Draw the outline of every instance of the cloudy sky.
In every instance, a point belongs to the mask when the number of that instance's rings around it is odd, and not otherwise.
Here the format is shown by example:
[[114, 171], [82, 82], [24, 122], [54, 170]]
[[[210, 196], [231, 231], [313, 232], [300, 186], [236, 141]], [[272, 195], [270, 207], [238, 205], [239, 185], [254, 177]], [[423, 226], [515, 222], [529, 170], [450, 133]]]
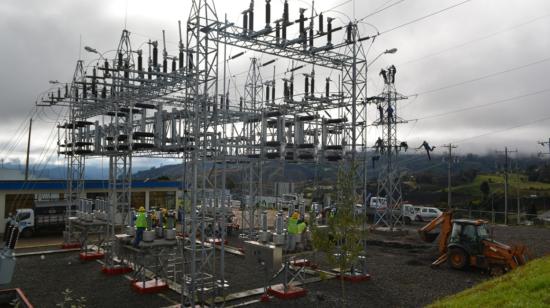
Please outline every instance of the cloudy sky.
[[[381, 90], [383, 84], [378, 75], [380, 68], [393, 64], [397, 67], [397, 89], [410, 98], [400, 106], [399, 115], [411, 122], [400, 127], [399, 137], [415, 147], [425, 140], [436, 146], [454, 141], [461, 153], [484, 153], [508, 146], [522, 153], [535, 153], [544, 149], [536, 142], [550, 138], [550, 81], [550, 1], [535, 0], [462, 0], [377, 0], [349, 1], [316, 0], [315, 11], [326, 11], [325, 16], [337, 17], [337, 24], [368, 16], [360, 26], [362, 35], [382, 34], [373, 42], [364, 41], [370, 61], [388, 48], [398, 48], [397, 54], [381, 56], [370, 68], [368, 80], [369, 97]], [[38, 96], [49, 88], [49, 80], [70, 81], [76, 60], [80, 57], [89, 65], [96, 62], [94, 55], [80, 50], [83, 46], [91, 46], [102, 52], [115, 48], [124, 25], [130, 31], [133, 43], [138, 46], [149, 38], [162, 40], [162, 29], [166, 29], [169, 53], [175, 54], [177, 49], [177, 21], [186, 22], [192, 0], [85, 0], [2, 0], [0, 4], [0, 68], [0, 158], [8, 160], [22, 157], [25, 147], [28, 116]], [[55, 153], [56, 130], [52, 130], [53, 124], [64, 111], [46, 108], [34, 112], [32, 161], [60, 162]], [[240, 12], [248, 7], [249, 1], [215, 1], [219, 18], [227, 14], [228, 19], [240, 24]], [[291, 18], [297, 17], [298, 7], [311, 7], [311, 2], [303, 0], [290, 0]], [[262, 26], [264, 1], [256, 0], [257, 28]], [[272, 20], [282, 13], [282, 0], [272, 0]], [[246, 70], [248, 59], [233, 64], [232, 75]], [[372, 128], [369, 136], [376, 136], [379, 132]], [[376, 113], [374, 109], [370, 117], [373, 121]]]

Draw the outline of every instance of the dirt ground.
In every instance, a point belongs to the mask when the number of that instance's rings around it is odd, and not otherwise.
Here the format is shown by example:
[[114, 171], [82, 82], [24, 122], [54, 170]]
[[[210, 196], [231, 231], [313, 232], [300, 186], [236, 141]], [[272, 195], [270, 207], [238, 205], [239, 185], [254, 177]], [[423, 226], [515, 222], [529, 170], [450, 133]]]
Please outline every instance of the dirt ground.
[[[445, 296], [456, 293], [491, 277], [479, 270], [459, 271], [453, 270], [446, 265], [433, 270], [429, 265], [438, 256], [435, 245], [421, 242], [414, 231], [420, 224], [409, 227], [410, 232], [407, 236], [391, 237], [386, 235], [372, 234], [369, 240], [367, 263], [372, 278], [368, 281], [345, 284], [346, 299], [350, 307], [382, 306], [389, 307], [421, 307]], [[100, 271], [100, 264], [96, 262], [81, 263], [76, 252], [47, 255], [43, 259], [39, 256], [21, 257], [17, 259], [17, 267], [12, 284], [6, 287], [21, 287], [36, 307], [53, 307], [62, 301], [62, 291], [68, 288], [72, 290], [76, 296], [84, 296], [87, 300], [87, 307], [126, 307], [130, 306], [151, 307], [164, 307], [173, 305], [179, 301], [180, 295], [169, 290], [159, 295], [138, 295], [131, 290], [128, 279], [121, 277], [105, 277]], [[309, 294], [303, 298], [283, 302], [274, 298], [268, 303], [257, 303], [258, 296], [254, 296], [241, 301], [226, 303], [230, 306], [245, 302], [254, 307], [277, 307], [283, 305], [287, 307], [340, 307], [341, 282], [333, 279], [306, 285]], [[527, 245], [533, 257], [539, 257], [550, 253], [550, 229], [531, 226], [494, 226], [493, 231], [494, 238], [504, 243], [511, 244], [522, 242]], [[230, 283], [228, 293], [261, 287], [265, 276], [245, 262], [243, 257], [226, 253], [226, 266], [225, 277]], [[232, 238], [229, 245], [238, 246], [240, 239]], [[46, 242], [51, 242], [52, 238], [46, 236]], [[40, 244], [39, 237], [32, 241]]]

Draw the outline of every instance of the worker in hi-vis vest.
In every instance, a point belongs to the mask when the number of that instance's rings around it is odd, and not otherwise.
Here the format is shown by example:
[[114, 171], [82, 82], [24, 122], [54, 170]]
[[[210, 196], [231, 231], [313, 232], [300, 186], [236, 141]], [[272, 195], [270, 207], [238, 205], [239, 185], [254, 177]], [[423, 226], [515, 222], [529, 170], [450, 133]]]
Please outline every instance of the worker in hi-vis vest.
[[286, 249], [288, 251], [294, 251], [296, 247], [297, 240], [306, 229], [306, 225], [303, 220], [300, 220], [300, 215], [298, 212], [294, 212], [291, 216], [288, 221], [287, 228], [287, 233], [288, 233]]
[[147, 218], [146, 214], [145, 209], [144, 207], [140, 207], [136, 216], [135, 227], [136, 225], [136, 234], [134, 242], [134, 246], [137, 247], [142, 240], [143, 238], [143, 234], [147, 226]]

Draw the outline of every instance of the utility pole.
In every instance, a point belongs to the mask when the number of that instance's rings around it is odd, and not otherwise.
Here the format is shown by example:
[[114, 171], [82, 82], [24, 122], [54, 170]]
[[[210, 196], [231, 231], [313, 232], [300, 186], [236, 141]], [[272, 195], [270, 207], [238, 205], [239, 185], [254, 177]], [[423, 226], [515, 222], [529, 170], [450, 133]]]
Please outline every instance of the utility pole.
[[29, 162], [30, 146], [31, 138], [32, 122], [32, 118], [30, 119], [29, 128], [28, 139], [26, 155], [25, 175], [25, 181], [29, 180], [28, 179], [29, 167]]
[[509, 171], [509, 161], [508, 154], [511, 153], [516, 152], [517, 154], [517, 150], [513, 151], [509, 151], [507, 147], [506, 146], [504, 152], [500, 151], [497, 151], [497, 153], [504, 153], [505, 157], [505, 165], [504, 169], [505, 175], [504, 173], [505, 181], [504, 186], [505, 204], [504, 215], [505, 215], [504, 219], [504, 223], [507, 224], [508, 216], [508, 201]]
[[450, 143], [447, 145], [442, 146], [448, 149], [448, 201], [447, 208], [448, 210], [452, 208], [451, 197], [452, 197], [451, 188], [452, 187], [451, 182], [451, 173], [453, 160], [452, 155], [452, 149], [454, 149], [458, 147]]

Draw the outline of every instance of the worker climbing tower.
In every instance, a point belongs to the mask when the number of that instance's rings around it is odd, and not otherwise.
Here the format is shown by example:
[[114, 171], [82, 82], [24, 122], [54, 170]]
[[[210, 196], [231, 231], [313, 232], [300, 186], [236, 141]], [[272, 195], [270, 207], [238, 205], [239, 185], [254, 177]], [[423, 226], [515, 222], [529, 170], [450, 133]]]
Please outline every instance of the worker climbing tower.
[[[389, 68], [381, 70], [380, 74], [384, 80], [384, 91], [376, 97], [374, 99], [378, 113], [378, 118], [373, 124], [381, 128], [382, 136], [377, 139], [374, 148], [378, 155], [380, 163], [377, 194], [380, 201], [375, 215], [374, 224], [375, 227], [386, 227], [392, 230], [403, 223], [403, 217], [400, 206], [402, 198], [400, 172], [397, 163], [397, 156], [402, 150], [406, 151], [408, 147], [407, 143], [403, 141], [399, 141], [397, 137], [397, 126], [407, 122], [397, 115], [399, 101], [408, 98], [396, 92], [395, 83], [396, 68], [392, 64]], [[385, 198], [385, 205], [382, 199], [381, 198]]]

